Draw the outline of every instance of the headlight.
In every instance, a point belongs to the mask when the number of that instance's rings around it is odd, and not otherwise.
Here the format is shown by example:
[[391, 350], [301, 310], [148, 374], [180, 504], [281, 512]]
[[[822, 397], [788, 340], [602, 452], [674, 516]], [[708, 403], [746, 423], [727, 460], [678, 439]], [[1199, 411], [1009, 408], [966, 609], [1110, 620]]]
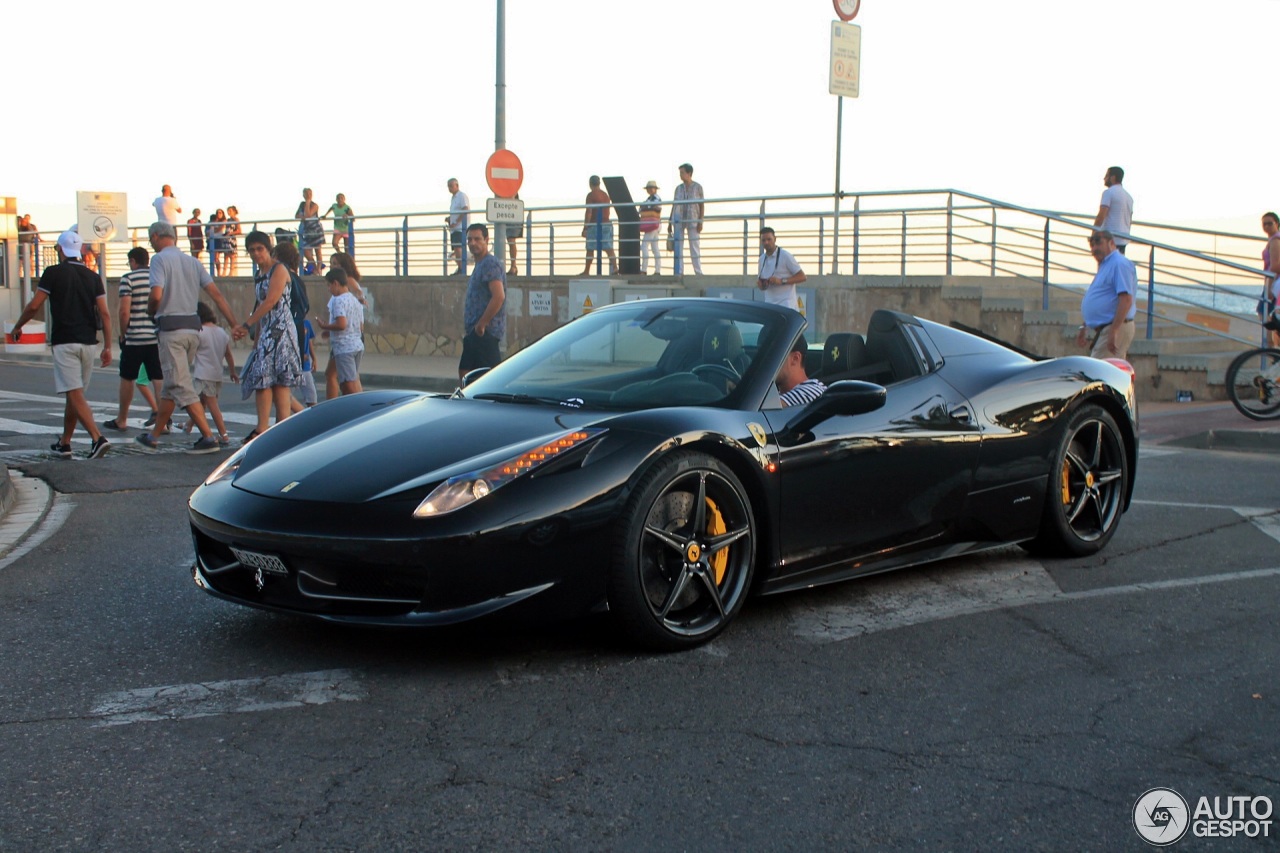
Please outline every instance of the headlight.
[[455, 476], [442, 483], [427, 496], [413, 512], [416, 518], [434, 517], [452, 512], [486, 496], [515, 479], [561, 456], [568, 451], [604, 433], [605, 429], [584, 429], [568, 432], [552, 441], [523, 453], [511, 459], [487, 469]]
[[208, 486], [225, 479], [229, 479], [234, 476], [246, 454], [248, 447], [243, 446], [219, 465], [214, 470], [204, 481], [204, 485]]

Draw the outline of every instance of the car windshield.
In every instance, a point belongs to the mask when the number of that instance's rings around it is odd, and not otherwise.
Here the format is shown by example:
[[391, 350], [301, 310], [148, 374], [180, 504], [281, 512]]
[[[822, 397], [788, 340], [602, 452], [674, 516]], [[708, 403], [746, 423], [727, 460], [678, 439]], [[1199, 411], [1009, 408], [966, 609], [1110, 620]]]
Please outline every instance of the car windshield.
[[637, 301], [588, 314], [559, 329], [494, 368], [461, 392], [464, 397], [519, 403], [543, 403], [579, 408], [645, 409], [669, 406], [712, 405], [723, 402], [757, 370], [777, 368], [758, 364], [755, 356], [781, 333], [786, 322], [782, 315], [725, 299], [669, 301]]

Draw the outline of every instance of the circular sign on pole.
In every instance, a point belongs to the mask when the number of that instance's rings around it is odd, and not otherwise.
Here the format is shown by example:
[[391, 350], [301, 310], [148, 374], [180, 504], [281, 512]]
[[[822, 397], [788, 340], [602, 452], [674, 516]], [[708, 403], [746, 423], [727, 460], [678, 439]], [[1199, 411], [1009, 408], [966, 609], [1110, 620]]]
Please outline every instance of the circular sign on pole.
[[860, 0], [833, 0], [835, 11], [841, 20], [848, 22], [854, 19], [858, 13], [860, 6]]
[[498, 198], [513, 198], [518, 192], [523, 182], [523, 169], [520, 160], [511, 150], [499, 149], [490, 156], [487, 162], [485, 172], [488, 185]]

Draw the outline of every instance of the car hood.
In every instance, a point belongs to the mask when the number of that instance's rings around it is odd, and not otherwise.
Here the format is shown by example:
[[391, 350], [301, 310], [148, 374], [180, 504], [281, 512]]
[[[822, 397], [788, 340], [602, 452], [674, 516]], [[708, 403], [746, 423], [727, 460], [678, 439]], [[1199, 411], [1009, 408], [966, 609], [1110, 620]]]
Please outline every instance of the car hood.
[[[234, 478], [234, 487], [266, 497], [297, 501], [362, 502], [376, 500], [419, 489], [463, 472], [486, 468], [571, 429], [580, 428], [608, 418], [599, 412], [581, 412], [561, 407], [433, 397], [425, 397], [341, 424], [261, 461], [254, 459], [252, 444], [241, 472]], [[274, 429], [289, 428], [288, 420]]]

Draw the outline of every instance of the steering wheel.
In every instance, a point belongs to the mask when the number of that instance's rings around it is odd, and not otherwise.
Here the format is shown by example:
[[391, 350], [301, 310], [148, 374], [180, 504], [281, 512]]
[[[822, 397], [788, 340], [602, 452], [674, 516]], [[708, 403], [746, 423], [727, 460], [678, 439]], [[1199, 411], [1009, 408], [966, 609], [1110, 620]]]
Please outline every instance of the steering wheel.
[[735, 383], [741, 381], [741, 376], [731, 367], [724, 365], [709, 363], [697, 365], [691, 368], [691, 372], [695, 374], [701, 380], [706, 381], [703, 376], [704, 373], [721, 376], [727, 380]]

